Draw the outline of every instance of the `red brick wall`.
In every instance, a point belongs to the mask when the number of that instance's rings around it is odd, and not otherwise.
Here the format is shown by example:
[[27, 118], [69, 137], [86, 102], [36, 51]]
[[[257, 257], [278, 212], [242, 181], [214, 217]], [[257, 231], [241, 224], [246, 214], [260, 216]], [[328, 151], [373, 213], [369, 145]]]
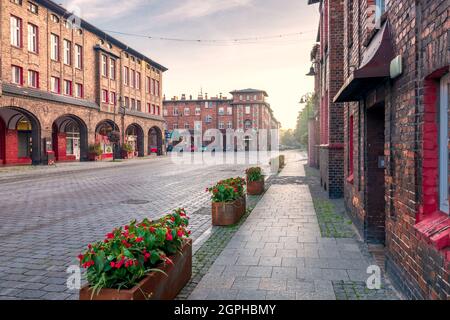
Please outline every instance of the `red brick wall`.
[[[450, 63], [448, 51], [449, 3], [444, 0], [429, 1], [391, 0], [387, 16], [390, 22], [394, 51], [403, 58], [403, 74], [396, 79], [386, 83], [368, 93], [365, 100], [358, 103], [347, 103], [345, 109], [345, 132], [349, 132], [349, 117], [354, 116], [354, 181], [345, 183], [345, 195], [346, 205], [366, 238], [370, 237], [370, 230], [364, 227], [371, 222], [367, 212], [367, 204], [371, 198], [369, 186], [371, 173], [367, 163], [370, 134], [367, 130], [370, 115], [366, 108], [383, 101], [385, 105], [385, 141], [384, 150], [386, 167], [384, 183], [386, 224], [387, 269], [395, 283], [409, 298], [426, 299], [450, 299], [448, 234], [439, 231], [442, 226], [450, 223], [448, 219], [436, 224], [436, 208], [437, 173], [436, 84], [440, 76], [447, 71]], [[346, 39], [345, 74], [351, 74], [351, 66], [358, 66], [372, 34], [368, 27], [373, 16], [366, 12], [366, 1], [346, 1], [346, 5], [353, 5], [353, 17], [347, 17], [345, 27]], [[345, 173], [349, 172], [348, 137], [346, 137], [346, 158]], [[349, 37], [348, 32], [352, 32], [353, 36]]]

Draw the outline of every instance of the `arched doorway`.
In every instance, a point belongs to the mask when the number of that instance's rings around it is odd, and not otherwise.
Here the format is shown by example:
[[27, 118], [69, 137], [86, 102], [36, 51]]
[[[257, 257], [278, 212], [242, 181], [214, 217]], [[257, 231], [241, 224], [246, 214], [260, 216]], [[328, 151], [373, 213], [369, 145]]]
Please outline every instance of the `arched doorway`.
[[0, 108], [0, 117], [2, 120], [0, 125], [3, 129], [0, 128], [0, 151], [3, 155], [2, 163], [9, 165], [34, 164], [39, 164], [42, 162], [41, 149], [41, 127], [37, 118], [30, 112], [21, 108], [15, 107], [7, 107], [3, 108]]
[[66, 115], [55, 120], [52, 127], [53, 149], [55, 153], [56, 161], [86, 161], [88, 157], [87, 128], [86, 124], [79, 118], [73, 115]]
[[149, 154], [156, 154], [160, 157], [163, 153], [163, 141], [161, 129], [157, 127], [152, 127], [149, 131], [149, 142], [148, 146], [149, 150]]
[[125, 143], [127, 143], [132, 146], [132, 148], [136, 156], [142, 157], [145, 155], [144, 144], [144, 133], [142, 127], [136, 124], [132, 124], [127, 128], [125, 136]]
[[109, 120], [104, 120], [97, 125], [95, 139], [96, 143], [100, 145], [103, 151], [102, 159], [115, 158], [120, 158], [120, 131], [117, 125], [113, 121]]

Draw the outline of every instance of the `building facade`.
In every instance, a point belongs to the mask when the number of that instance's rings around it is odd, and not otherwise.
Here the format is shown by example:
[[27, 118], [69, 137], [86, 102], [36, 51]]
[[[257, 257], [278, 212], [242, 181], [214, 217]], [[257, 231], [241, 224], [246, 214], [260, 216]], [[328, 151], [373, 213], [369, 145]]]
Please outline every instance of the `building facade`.
[[345, 164], [344, 174], [346, 206], [366, 242], [386, 244], [386, 268], [394, 283], [410, 299], [450, 299], [450, 225], [448, 196], [449, 190], [449, 85], [450, 45], [449, 41], [450, 3], [445, 0], [393, 0], [385, 1], [365, 0], [361, 1], [345, 0], [343, 39], [345, 55], [342, 61], [345, 83], [334, 97], [335, 103], [345, 103], [340, 107], [344, 110]]
[[163, 153], [162, 76], [166, 68], [117, 40], [85, 21], [74, 17], [62, 7], [51, 1], [45, 0], [28, 1], [24, 0], [5, 0], [0, 3], [1, 26], [0, 57], [1, 82], [0, 87], [0, 165], [31, 164], [45, 163], [53, 153], [57, 161], [82, 161], [88, 159], [90, 145], [100, 145], [103, 151], [103, 158], [111, 157], [116, 152], [120, 154], [120, 145], [126, 143], [131, 145], [136, 155], [143, 156], [152, 152]]
[[318, 51], [315, 55], [314, 59], [318, 62], [315, 68], [321, 83], [316, 88], [316, 93], [319, 105], [319, 128], [320, 135], [319, 140], [319, 163], [322, 187], [327, 191], [330, 198], [343, 198], [344, 184], [343, 179], [344, 167], [343, 163], [344, 155], [344, 144], [343, 109], [341, 104], [333, 102], [333, 97], [337, 94], [343, 83], [343, 62], [344, 46], [343, 42], [344, 8], [343, 0], [336, 1], [326, 0], [308, 0], [308, 5], [319, 4], [320, 18], [318, 40], [319, 44]]
[[[177, 129], [183, 129], [190, 130], [192, 134], [198, 125], [201, 124], [202, 136], [208, 129], [217, 129], [221, 131], [223, 135], [223, 145], [225, 150], [230, 150], [231, 144], [226, 142], [226, 129], [239, 130], [243, 132], [259, 132], [257, 130], [266, 129], [270, 135], [271, 129], [279, 130], [280, 124], [276, 119], [270, 106], [266, 100], [268, 96], [266, 92], [262, 90], [250, 89], [231, 91], [231, 99], [223, 96], [209, 97], [200, 93], [196, 100], [191, 96], [188, 98], [183, 94], [180, 99], [174, 96], [171, 100], [165, 100], [164, 103], [163, 115], [167, 123], [167, 130], [170, 133]], [[244, 140], [244, 145], [239, 146], [235, 143], [235, 149], [241, 147], [247, 150], [252, 149], [252, 143], [255, 143], [253, 136], [246, 136]], [[210, 142], [207, 138], [201, 143], [206, 147]], [[266, 144], [269, 144], [271, 138], [269, 136]], [[258, 145], [259, 148], [263, 147]]]

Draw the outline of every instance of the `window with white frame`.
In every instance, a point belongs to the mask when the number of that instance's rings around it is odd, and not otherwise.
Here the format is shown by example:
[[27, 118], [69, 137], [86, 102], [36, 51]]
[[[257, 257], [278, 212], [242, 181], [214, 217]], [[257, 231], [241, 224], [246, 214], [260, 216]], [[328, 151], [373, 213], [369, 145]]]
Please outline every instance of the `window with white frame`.
[[39, 86], [39, 74], [38, 72], [33, 70], [29, 70], [28, 73], [28, 86], [32, 88], [38, 88]]
[[71, 65], [71, 56], [72, 46], [70, 41], [65, 39], [63, 41], [63, 45], [64, 51], [63, 60], [64, 64], [69, 65]]
[[225, 123], [223, 122], [219, 122], [219, 129], [225, 129]]
[[110, 94], [110, 98], [109, 100], [110, 104], [115, 105], [116, 103], [116, 93], [111, 91]]
[[184, 128], [186, 129], [190, 129], [190, 127], [189, 123], [185, 123]]
[[63, 94], [65, 95], [72, 96], [72, 81], [66, 80], [64, 80], [63, 85], [64, 83], [63, 88]]
[[102, 54], [101, 59], [101, 72], [103, 77], [107, 77], [108, 75], [108, 65], [107, 60], [108, 60], [107, 56]]
[[11, 78], [11, 82], [14, 84], [18, 85], [22, 85], [23, 83], [23, 68], [18, 66], [14, 66], [13, 64], [11, 71], [12, 71]]
[[28, 24], [28, 51], [34, 53], [38, 53], [38, 27], [32, 24]]
[[37, 5], [33, 3], [29, 2], [28, 4], [28, 8], [29, 12], [33, 13], [34, 14], [38, 14], [39, 10]]
[[51, 59], [55, 61], [59, 61], [59, 36], [54, 34], [51, 34], [50, 38], [51, 42]]
[[141, 74], [140, 72], [136, 72], [136, 89], [140, 90], [141, 88]]
[[186, 107], [185, 109], [184, 107], [184, 115], [186, 116], [190, 116], [190, 108]]
[[111, 80], [116, 80], [116, 60], [114, 59], [110, 59], [110, 73], [109, 75]]
[[382, 17], [386, 11], [389, 4], [389, 0], [376, 0], [375, 19], [375, 24], [376, 28], [380, 28], [381, 27]]
[[228, 115], [232, 115], [233, 114], [233, 110], [232, 107], [227, 107], [227, 113]]
[[245, 114], [250, 115], [251, 113], [251, 107], [250, 106], [246, 106], [245, 109]]
[[440, 80], [440, 105], [439, 128], [439, 188], [440, 210], [448, 214], [449, 212], [449, 147], [449, 82], [450, 77], [448, 74]]
[[79, 98], [83, 98], [83, 85], [79, 83], [78, 82], [75, 86], [75, 97]]
[[173, 110], [173, 114], [174, 116], [178, 116], [179, 114], [178, 108], [174, 108]]
[[218, 110], [219, 115], [222, 116], [225, 114], [225, 111], [223, 107], [220, 107]]
[[130, 78], [131, 80], [130, 85], [133, 89], [135, 87], [136, 79], [136, 74], [135, 70], [131, 70]]
[[18, 47], [22, 47], [22, 19], [19, 18], [14, 16], [11, 16], [10, 21], [11, 45]]
[[227, 124], [227, 128], [230, 129], [234, 128], [233, 127], [233, 122], [231, 121], [230, 120]]
[[124, 85], [128, 86], [129, 84], [129, 69], [128, 67], [124, 67], [123, 72], [123, 79]]
[[75, 67], [79, 69], [82, 69], [83, 65], [83, 47], [80, 45], [75, 45]]
[[55, 77], [51, 77], [50, 84], [50, 88], [51, 92], [60, 94], [60, 78]]
[[108, 91], [104, 89], [102, 89], [102, 102], [104, 103], [108, 103], [109, 100]]
[[195, 107], [195, 115], [198, 115], [196, 116], [201, 115], [201, 108], [197, 107], [196, 109]]

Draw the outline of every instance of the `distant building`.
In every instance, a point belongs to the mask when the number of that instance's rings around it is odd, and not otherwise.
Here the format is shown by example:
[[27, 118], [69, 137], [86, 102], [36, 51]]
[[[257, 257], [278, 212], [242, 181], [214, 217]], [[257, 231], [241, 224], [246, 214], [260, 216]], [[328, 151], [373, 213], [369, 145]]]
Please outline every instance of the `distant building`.
[[[191, 95], [188, 99], [184, 94], [180, 98], [174, 97], [170, 100], [164, 100], [163, 115], [166, 121], [167, 126], [167, 130], [169, 134], [177, 129], [187, 129], [193, 134], [196, 125], [201, 124], [202, 130], [202, 135], [209, 129], [218, 129], [223, 133], [224, 139], [224, 148], [227, 149], [230, 145], [225, 138], [226, 129], [249, 131], [257, 132], [262, 129], [267, 129], [270, 135], [270, 129], [280, 129], [280, 124], [276, 119], [270, 106], [266, 101], [267, 93], [262, 90], [250, 89], [231, 91], [231, 99], [221, 95], [209, 98], [207, 94], [201, 94], [194, 99]], [[249, 149], [252, 143], [250, 136], [245, 142], [244, 148]], [[203, 146], [208, 145], [211, 141], [202, 141]]]

